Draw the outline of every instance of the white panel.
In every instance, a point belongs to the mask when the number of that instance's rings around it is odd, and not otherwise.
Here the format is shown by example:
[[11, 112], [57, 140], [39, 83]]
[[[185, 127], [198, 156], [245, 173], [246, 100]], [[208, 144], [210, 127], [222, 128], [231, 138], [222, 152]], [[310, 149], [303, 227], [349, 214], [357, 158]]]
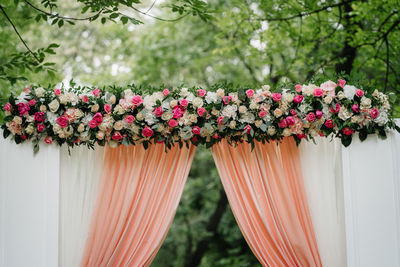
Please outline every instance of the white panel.
[[57, 266], [58, 258], [58, 240], [59, 172], [59, 149], [55, 146], [42, 145], [39, 153], [33, 157], [33, 149], [31, 144], [16, 145], [9, 140], [0, 139], [0, 188], [1, 192], [0, 205], [1, 209], [0, 232], [0, 266], [9, 267], [22, 267], [26, 266], [37, 267]]
[[338, 139], [331, 140], [326, 138], [316, 137], [316, 145], [312, 142], [302, 142], [299, 148], [301, 158], [304, 183], [314, 230], [322, 263], [324, 267], [346, 267], [346, 242], [345, 229], [342, 176], [341, 145]]
[[389, 267], [400, 267], [400, 249], [399, 245], [400, 235], [400, 203], [399, 199], [400, 183], [399, 167], [400, 163], [399, 150], [400, 134], [390, 133], [387, 140], [381, 140], [376, 136], [369, 136], [367, 140], [361, 143], [357, 136], [349, 148], [342, 148], [344, 193], [346, 225], [348, 263], [348, 267], [376, 267], [380, 266]]

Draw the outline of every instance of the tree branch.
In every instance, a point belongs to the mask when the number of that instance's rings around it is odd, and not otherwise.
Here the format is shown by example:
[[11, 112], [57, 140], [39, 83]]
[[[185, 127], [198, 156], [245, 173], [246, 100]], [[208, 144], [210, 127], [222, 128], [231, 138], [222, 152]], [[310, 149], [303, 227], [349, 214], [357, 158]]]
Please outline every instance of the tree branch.
[[155, 19], [158, 20], [166, 22], [174, 22], [179, 20], [187, 16], [188, 15], [190, 14], [188, 13], [187, 13], [181, 16], [174, 19], [166, 19], [155, 16], [152, 15], [147, 13], [149, 11], [144, 12], [132, 6], [129, 7], [131, 8], [135, 11], [141, 14]]
[[94, 15], [89, 17], [83, 18], [68, 17], [57, 15], [59, 14], [53, 14], [44, 10], [41, 9], [35, 6], [30, 2], [28, 0], [24, 0], [25, 3], [37, 11], [49, 16], [61, 19], [68, 20], [83, 21], [90, 20], [100, 15], [104, 10], [103, 8], [97, 13]]
[[18, 37], [25, 47], [29, 52], [37, 61], [39, 64], [41, 63], [39, 59], [33, 51], [29, 48], [27, 44], [22, 37], [18, 31], [16, 27], [12, 21], [7, 14], [2, 5], [0, 5], [0, 8], [2, 12], [13, 28]]
[[291, 20], [300, 17], [302, 17], [314, 14], [319, 13], [326, 10], [330, 8], [336, 7], [351, 3], [352, 2], [359, 1], [361, 0], [347, 0], [349, 1], [345, 1], [330, 5], [322, 7], [318, 9], [310, 11], [305, 11], [298, 13], [298, 14], [286, 17], [276, 18], [268, 17], [270, 18], [253, 18], [249, 20], [275, 21], [282, 21]]

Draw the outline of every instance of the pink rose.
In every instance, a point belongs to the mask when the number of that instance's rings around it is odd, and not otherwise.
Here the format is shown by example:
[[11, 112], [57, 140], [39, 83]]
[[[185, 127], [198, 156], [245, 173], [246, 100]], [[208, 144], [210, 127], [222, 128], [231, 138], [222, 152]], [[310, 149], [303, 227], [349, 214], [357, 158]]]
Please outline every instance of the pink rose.
[[29, 86], [25, 88], [25, 93], [27, 94], [31, 93], [30, 92], [31, 87]]
[[38, 124], [37, 125], [37, 129], [39, 133], [40, 131], [40, 133], [44, 131], [45, 127], [45, 125], [40, 123]]
[[135, 119], [133, 115], [127, 115], [124, 119], [126, 123], [131, 124], [135, 121]]
[[81, 98], [84, 103], [88, 103], [89, 101], [89, 100], [88, 96], [84, 95], [82, 95]]
[[43, 112], [37, 112], [34, 114], [34, 118], [36, 122], [43, 122], [45, 119], [45, 113]]
[[68, 118], [67, 120], [66, 116], [63, 115], [63, 116], [57, 118], [57, 120], [56, 120], [58, 125], [62, 128], [64, 128], [68, 126]]
[[172, 128], [176, 127], [178, 125], [178, 121], [174, 119], [170, 119], [168, 122], [168, 126]]
[[223, 123], [224, 117], [222, 116], [217, 119], [218, 125], [223, 125]]
[[345, 80], [341, 79], [340, 80], [339, 78], [338, 83], [337, 85], [343, 88], [345, 86], [346, 82]]
[[163, 111], [162, 107], [157, 107], [156, 109], [155, 107], [154, 113], [156, 117], [161, 117], [163, 113]]
[[299, 134], [296, 134], [297, 138], [302, 139], [306, 138], [306, 135], [303, 133]]
[[197, 110], [197, 114], [201, 117], [203, 116], [206, 111], [207, 110], [203, 107], [199, 107]]
[[112, 107], [111, 106], [110, 104], [105, 104], [104, 107], [105, 112], [108, 114], [112, 113], [111, 112]]
[[34, 106], [36, 103], [35, 99], [31, 99], [28, 103], [29, 106]]
[[244, 128], [245, 131], [246, 129], [246, 134], [250, 134], [250, 133], [252, 129], [253, 128], [249, 125], [246, 125]]
[[61, 89], [54, 89], [54, 94], [57, 96], [61, 95]]
[[306, 119], [308, 122], [314, 122], [316, 117], [315, 118], [315, 114], [312, 112], [311, 112], [307, 114]]
[[96, 121], [92, 119], [93, 120], [90, 120], [88, 124], [91, 129], [92, 129], [98, 126], [99, 125]]
[[132, 102], [135, 106], [138, 106], [143, 103], [143, 100], [141, 96], [139, 95], [135, 95], [132, 99], [131, 103]]
[[206, 90], [202, 89], [198, 89], [197, 92], [200, 97], [204, 97], [206, 94]]
[[335, 108], [336, 106], [335, 110], [332, 106], [330, 109], [331, 112], [334, 113], [338, 113], [340, 109], [340, 107], [339, 103], [336, 103]]
[[4, 109], [6, 111], [11, 111], [12, 110], [12, 106], [9, 102], [5, 104]]
[[119, 133], [121, 132], [117, 131], [113, 133], [115, 134], [112, 135], [112, 139], [117, 141], [122, 139], [124, 137]]
[[359, 97], [365, 96], [363, 95], [365, 94], [363, 90], [359, 89], [356, 89], [356, 96]]
[[170, 94], [170, 91], [168, 89], [164, 89], [162, 93], [164, 97], [165, 96], [166, 96]]
[[290, 112], [290, 114], [294, 116], [295, 115], [297, 115], [297, 112], [293, 109], [291, 109]]
[[196, 136], [194, 136], [194, 138], [193, 136], [191, 140], [194, 142], [198, 142], [198, 140]]
[[153, 130], [150, 128], [146, 126], [142, 131], [143, 136], [150, 137], [153, 135]]
[[296, 95], [293, 100], [294, 103], [298, 104], [302, 102], [304, 98], [303, 95]]
[[232, 97], [230, 96], [225, 96], [222, 98], [225, 105], [228, 105], [229, 103], [232, 99]]
[[30, 107], [26, 104], [22, 103], [18, 103], [17, 105], [20, 116], [23, 116], [24, 114], [28, 114], [28, 113], [30, 109]]
[[272, 97], [273, 101], [277, 102], [281, 100], [282, 96], [280, 93], [272, 93]]
[[44, 142], [48, 144], [52, 144], [53, 140], [52, 142], [52, 137], [48, 136], [44, 139]]
[[179, 106], [175, 106], [173, 109], [173, 118], [176, 118], [174, 119], [182, 117], [185, 111], [185, 108], [182, 106], [178, 105]]
[[93, 117], [92, 121], [93, 119], [98, 125], [102, 123], [103, 119], [103, 117], [101, 113], [99, 112], [97, 112]]
[[376, 108], [372, 108], [369, 113], [370, 113], [371, 118], [374, 119], [378, 117], [379, 113], [379, 112]]
[[324, 125], [328, 128], [333, 128], [334, 127], [333, 122], [333, 120], [331, 119], [329, 119], [325, 121]]
[[267, 114], [268, 113], [264, 110], [261, 110], [258, 114], [260, 118], [264, 118]]
[[196, 135], [199, 135], [201, 131], [201, 128], [197, 126], [194, 126], [192, 130], [192, 133]]
[[302, 85], [298, 84], [295, 86], [295, 91], [299, 93], [300, 92], [302, 91]]
[[318, 119], [319, 119], [323, 116], [323, 112], [319, 110], [316, 110], [315, 114]]
[[287, 127], [287, 123], [285, 119], [284, 119], [278, 123], [278, 126], [281, 128], [286, 128]]
[[217, 134], [219, 133], [215, 133], [212, 137], [212, 138], [217, 139], [219, 139], [221, 137]]
[[254, 94], [254, 90], [250, 89], [248, 89], [247, 91], [246, 89], [246, 94], [248, 98], [251, 98]]
[[342, 129], [343, 134], [348, 136], [353, 134], [354, 132], [354, 130], [348, 127], [346, 127]]
[[291, 126], [295, 124], [295, 119], [291, 116], [289, 116], [285, 118], [287, 125]]
[[353, 112], [354, 112], [358, 113], [359, 111], [359, 105], [357, 104], [353, 104], [352, 107]]
[[181, 101], [180, 99], [180, 105], [184, 107], [187, 107], [189, 103], [190, 102], [186, 99], [182, 99]]
[[314, 88], [313, 94], [315, 97], [319, 97], [323, 96], [323, 92], [324, 93], [322, 89], [320, 88], [316, 88], [315, 90]]
[[93, 95], [97, 97], [101, 94], [101, 90], [97, 88], [93, 90], [92, 93]]

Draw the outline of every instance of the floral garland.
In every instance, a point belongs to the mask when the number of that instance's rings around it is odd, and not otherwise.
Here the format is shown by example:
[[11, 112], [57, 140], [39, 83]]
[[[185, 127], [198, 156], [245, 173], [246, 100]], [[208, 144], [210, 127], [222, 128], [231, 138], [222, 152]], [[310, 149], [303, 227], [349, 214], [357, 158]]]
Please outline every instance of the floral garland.
[[232, 143], [245, 141], [254, 144], [254, 140], [263, 142], [293, 136], [298, 144], [303, 139], [312, 139], [317, 136], [334, 136], [341, 139], [343, 145], [347, 146], [351, 143], [353, 134], [357, 131], [362, 141], [370, 134], [377, 133], [380, 137], [385, 138], [387, 129], [394, 128], [400, 131], [393, 121], [388, 96], [375, 89], [363, 90], [347, 84], [341, 78], [337, 83], [332, 81], [324, 82], [318, 86], [314, 84], [298, 85], [272, 93], [269, 86], [264, 86], [260, 89], [226, 89], [208, 90], [196, 88], [165, 89], [146, 94], [140, 93], [133, 87], [124, 90], [113, 88], [109, 90], [71, 85], [70, 89], [46, 88], [35, 86], [29, 87], [17, 97], [11, 96], [4, 107], [6, 117], [2, 125], [4, 139], [11, 135], [17, 144], [29, 140], [33, 141], [35, 151], [39, 150], [39, 141], [44, 140], [48, 145], [54, 142], [60, 145], [65, 143], [69, 146], [85, 144], [93, 149], [95, 143], [102, 145], [108, 144], [112, 147], [122, 144], [143, 144], [146, 148], [151, 142], [165, 143], [167, 148], [177, 141], [180, 145], [191, 143], [195, 145], [204, 144], [209, 147], [226, 137]]

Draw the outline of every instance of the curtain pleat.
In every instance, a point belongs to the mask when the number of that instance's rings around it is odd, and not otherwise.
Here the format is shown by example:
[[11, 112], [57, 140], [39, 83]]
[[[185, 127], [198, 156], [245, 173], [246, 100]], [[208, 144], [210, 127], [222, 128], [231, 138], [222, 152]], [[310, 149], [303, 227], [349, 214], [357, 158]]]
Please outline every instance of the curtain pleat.
[[226, 140], [214, 145], [211, 150], [223, 185], [234, 215], [243, 234], [251, 249], [263, 266], [308, 266], [322, 266], [308, 209], [308, 205], [304, 189], [301, 165], [299, 152], [293, 139], [286, 138], [278, 145], [274, 142], [264, 144], [256, 142], [253, 152], [250, 144], [241, 143], [236, 146], [230, 146]]
[[316, 145], [312, 142], [302, 142], [299, 147], [301, 158], [304, 181], [311, 217], [313, 224], [320, 255], [324, 267], [343, 267], [347, 266], [346, 259], [346, 246], [344, 208], [344, 199], [342, 169], [341, 146], [340, 140], [336, 139], [330, 140], [324, 137], [318, 137], [315, 139]]
[[153, 144], [146, 150], [141, 146], [120, 146], [116, 148], [106, 147], [102, 171], [102, 182], [93, 215], [83, 257], [81, 262], [81, 266], [148, 266], [154, 258], [164, 239], [172, 222], [188, 175], [195, 151], [194, 146], [180, 148], [176, 145], [166, 153], [164, 144]]
[[91, 218], [101, 179], [100, 171], [102, 169], [97, 167], [103, 164], [104, 147], [98, 147], [94, 150], [91, 150], [86, 147], [79, 147], [71, 148], [69, 152], [67, 146], [62, 146], [60, 154], [60, 202], [59, 247], [59, 266], [64, 267], [79, 266], [82, 256], [88, 234]]

